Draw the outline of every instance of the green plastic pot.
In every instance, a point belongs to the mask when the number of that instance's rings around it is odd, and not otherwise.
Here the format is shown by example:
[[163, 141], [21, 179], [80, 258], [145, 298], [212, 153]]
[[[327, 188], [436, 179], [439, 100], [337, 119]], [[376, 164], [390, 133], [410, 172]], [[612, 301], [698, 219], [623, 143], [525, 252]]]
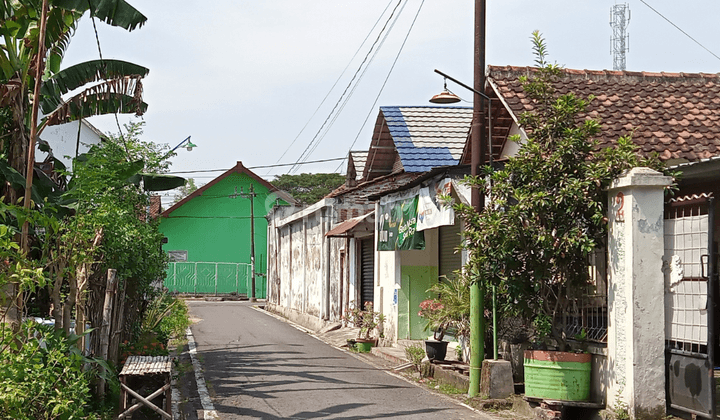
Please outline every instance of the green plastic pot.
[[358, 352], [366, 353], [370, 352], [374, 344], [374, 340], [369, 340], [369, 341], [358, 339], [357, 341], [356, 339], [355, 347]]
[[525, 396], [530, 397], [548, 399], [572, 401], [588, 401], [590, 393], [591, 353], [573, 353], [553, 351], [526, 350], [524, 354], [524, 364]]

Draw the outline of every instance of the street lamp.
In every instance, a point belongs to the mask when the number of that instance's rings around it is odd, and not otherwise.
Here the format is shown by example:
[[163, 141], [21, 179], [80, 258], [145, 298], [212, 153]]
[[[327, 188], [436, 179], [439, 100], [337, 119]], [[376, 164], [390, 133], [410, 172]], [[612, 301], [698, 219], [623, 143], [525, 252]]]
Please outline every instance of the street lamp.
[[187, 138], [182, 141], [176, 146], [172, 149], [170, 150], [169, 154], [173, 152], [187, 142], [187, 146], [183, 146], [189, 151], [192, 151], [193, 147], [198, 147], [190, 141], [191, 136], [188, 136]]
[[189, 136], [183, 140], [177, 145], [159, 159], [158, 158], [158, 162], [160, 162], [167, 158], [169, 156], [176, 150], [182, 146], [186, 148], [187, 151], [192, 151], [193, 148], [198, 147], [197, 145], [193, 144], [190, 140], [191, 136]]
[[[442, 104], [448, 104], [460, 102], [462, 100], [458, 96], [451, 92], [447, 88], [447, 76], [444, 80], [444, 88], [442, 92], [438, 94], [433, 96], [430, 100], [431, 103]], [[436, 72], [440, 73], [437, 69]]]

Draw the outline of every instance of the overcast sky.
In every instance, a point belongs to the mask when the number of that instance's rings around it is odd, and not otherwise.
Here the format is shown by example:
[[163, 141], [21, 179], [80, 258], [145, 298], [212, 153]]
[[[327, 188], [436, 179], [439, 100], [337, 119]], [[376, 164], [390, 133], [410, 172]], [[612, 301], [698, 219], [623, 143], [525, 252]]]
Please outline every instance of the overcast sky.
[[[240, 160], [248, 168], [279, 163], [292, 163], [298, 160], [327, 118], [399, 0], [216, 0], [128, 1], [148, 17], [147, 24], [131, 33], [97, 22], [103, 57], [130, 61], [151, 69], [144, 83], [144, 99], [148, 104], [144, 140], [175, 146], [189, 135], [198, 148], [190, 152], [182, 150], [172, 160], [172, 171], [228, 169]], [[473, 0], [403, 0], [394, 15], [399, 17], [390, 32], [341, 113], [336, 119], [308, 160], [319, 160], [344, 157], [357, 137], [353, 150], [367, 150], [379, 106], [428, 105], [427, 100], [442, 89], [442, 78], [432, 71], [436, 68], [472, 85]], [[530, 32], [540, 30], [547, 41], [551, 61], [575, 69], [612, 69], [610, 13], [614, 0], [507, 0], [487, 2], [487, 65], [533, 65]], [[627, 30], [630, 37], [627, 70], [718, 73], [720, 60], [687, 37], [640, 0], [628, 0], [632, 15]], [[644, 0], [714, 54], [720, 55], [720, 45], [716, 31], [720, 2], [712, 0]], [[69, 48], [64, 66], [99, 57], [91, 21], [85, 17]], [[340, 161], [305, 165], [295, 172], [334, 172]], [[114, 118], [96, 116], [89, 121], [104, 132], [118, 132]], [[273, 175], [286, 173], [290, 167], [254, 170], [271, 181]], [[203, 185], [221, 172], [186, 174]], [[409, 31], [409, 36], [381, 95], [379, 91]], [[471, 96], [450, 82], [448, 87], [467, 100]], [[313, 115], [345, 68], [345, 73], [318, 111]], [[121, 123], [132, 120], [127, 116], [120, 116]], [[360, 130], [369, 113], [368, 123]]]

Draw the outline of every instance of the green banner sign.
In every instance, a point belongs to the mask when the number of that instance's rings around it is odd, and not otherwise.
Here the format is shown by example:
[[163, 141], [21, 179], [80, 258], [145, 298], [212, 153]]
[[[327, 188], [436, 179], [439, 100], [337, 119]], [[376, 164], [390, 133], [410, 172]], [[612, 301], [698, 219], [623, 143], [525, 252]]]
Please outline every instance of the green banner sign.
[[418, 196], [415, 195], [409, 198], [394, 200], [380, 206], [380, 212], [378, 224], [378, 251], [425, 249], [424, 232], [416, 230], [417, 226], [418, 206]]

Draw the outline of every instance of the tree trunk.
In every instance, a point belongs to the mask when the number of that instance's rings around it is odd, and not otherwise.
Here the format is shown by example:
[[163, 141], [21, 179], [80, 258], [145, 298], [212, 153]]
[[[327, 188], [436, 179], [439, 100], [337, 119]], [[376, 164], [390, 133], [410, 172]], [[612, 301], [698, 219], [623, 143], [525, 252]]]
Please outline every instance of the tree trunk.
[[[100, 359], [107, 360], [111, 326], [111, 320], [113, 301], [113, 297], [115, 293], [117, 283], [116, 270], [112, 269], [109, 269], [107, 275], [107, 283], [103, 308], [102, 319], [102, 324], [100, 332]], [[101, 377], [98, 382], [98, 394], [102, 400], [105, 394], [105, 380]]]
[[61, 289], [63, 282], [63, 278], [66, 262], [62, 258], [55, 266], [55, 280], [51, 292], [51, 299], [53, 303], [52, 316], [54, 318], [55, 322], [54, 326], [56, 330], [62, 329], [64, 325], [63, 322], [63, 314], [61, 296]]
[[125, 289], [124, 287], [120, 289], [119, 297], [115, 301], [113, 317], [110, 340], [108, 357], [108, 361], [117, 366], [119, 359], [119, 348], [121, 336], [124, 326], [125, 293]]
[[86, 316], [85, 311], [85, 291], [87, 284], [88, 271], [87, 264], [83, 263], [78, 269], [76, 275], [76, 281], [77, 285], [75, 302], [76, 306], [76, 312], [75, 333], [79, 336], [81, 336], [77, 343], [79, 349], [84, 353], [85, 347], [85, 337], [82, 337], [85, 331]]
[[[72, 315], [72, 312], [76, 302], [77, 290], [77, 280], [74, 272], [69, 279], [69, 292], [67, 300], [63, 307], [63, 329], [67, 337], [70, 333]], [[76, 331], [77, 334], [77, 328]]]
[[[91, 262], [86, 262], [81, 264], [77, 271], [77, 288], [76, 292], [77, 296], [76, 301], [76, 334], [81, 336], [85, 333], [85, 324], [87, 320], [86, 307], [86, 292], [88, 288], [89, 279], [91, 274]], [[103, 236], [103, 230], [101, 227], [96, 233], [94, 240], [89, 250], [88, 255], [93, 255]], [[78, 348], [84, 352], [86, 345], [86, 337], [83, 336], [78, 340]]]

